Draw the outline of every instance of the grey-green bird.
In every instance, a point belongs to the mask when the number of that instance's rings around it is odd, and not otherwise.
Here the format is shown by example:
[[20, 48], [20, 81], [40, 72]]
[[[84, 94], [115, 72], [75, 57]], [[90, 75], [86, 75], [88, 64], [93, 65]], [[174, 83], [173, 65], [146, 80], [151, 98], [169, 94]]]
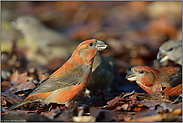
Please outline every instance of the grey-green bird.
[[159, 47], [159, 51], [157, 55], [157, 60], [161, 63], [165, 62], [165, 61], [169, 60], [173, 61], [182, 66], [182, 40], [170, 40], [164, 43]]
[[94, 59], [94, 60], [92, 68], [92, 74], [88, 85], [87, 88], [88, 89], [91, 91], [104, 91], [106, 92], [110, 90], [110, 86], [113, 81], [114, 77], [114, 74], [113, 65], [109, 63], [109, 57], [102, 57], [100, 53], [97, 53]]
[[[54, 30], [48, 28], [44, 25], [43, 25], [39, 19], [29, 15], [24, 15], [19, 17], [14, 21], [11, 23], [14, 23], [14, 28], [20, 31], [23, 35], [25, 39], [25, 43], [28, 48], [36, 55], [38, 51], [42, 51], [46, 57], [50, 57], [53, 58], [53, 57], [66, 59], [69, 58], [73, 51], [79, 43], [79, 42], [74, 41], [69, 38], [66, 36]], [[29, 53], [28, 55], [31, 57], [31, 56]], [[33, 54], [32, 56], [34, 56]]]

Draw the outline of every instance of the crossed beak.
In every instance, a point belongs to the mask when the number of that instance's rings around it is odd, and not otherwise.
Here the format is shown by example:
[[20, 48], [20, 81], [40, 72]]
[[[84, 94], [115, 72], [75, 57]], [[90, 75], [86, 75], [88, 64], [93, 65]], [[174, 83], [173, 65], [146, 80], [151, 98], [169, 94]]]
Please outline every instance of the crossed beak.
[[136, 81], [137, 79], [136, 75], [132, 70], [128, 72], [125, 78], [130, 81]]
[[164, 63], [163, 62], [168, 60], [168, 55], [165, 54], [159, 51], [157, 55], [157, 59], [160, 63]]
[[104, 41], [97, 40], [97, 50], [99, 51], [106, 50], [104, 49], [108, 48], [107, 42], [106, 44]]

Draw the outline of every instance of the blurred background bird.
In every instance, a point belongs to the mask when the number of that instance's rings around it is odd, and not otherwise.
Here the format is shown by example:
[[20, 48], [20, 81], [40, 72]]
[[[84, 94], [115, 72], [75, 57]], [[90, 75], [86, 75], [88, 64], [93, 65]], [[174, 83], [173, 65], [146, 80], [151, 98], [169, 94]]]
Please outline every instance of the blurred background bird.
[[170, 40], [164, 43], [159, 47], [159, 51], [157, 55], [157, 60], [161, 63], [165, 62], [169, 60], [173, 61], [182, 66], [182, 40]]
[[127, 73], [126, 78], [127, 80], [132, 81], [136, 81], [137, 84], [150, 95], [156, 94], [156, 92], [160, 92], [161, 90], [162, 95], [165, 96], [167, 95], [171, 97], [172, 96], [177, 96], [181, 94], [182, 92], [182, 72], [181, 68], [177, 67], [163, 67], [159, 69], [155, 69], [147, 66], [138, 66], [131, 68], [131, 70]]
[[110, 86], [113, 81], [114, 77], [113, 63], [111, 62], [110, 64], [110, 58], [108, 57], [104, 57], [98, 52], [95, 57], [94, 60], [92, 68], [92, 73], [89, 84], [88, 83], [87, 89], [88, 89], [92, 92], [109, 92], [110, 90]]
[[68, 59], [72, 52], [76, 47], [79, 43], [70, 39], [66, 36], [60, 33], [48, 28], [43, 25], [39, 19], [29, 15], [25, 15], [17, 18], [15, 21], [11, 22], [11, 25], [13, 25], [15, 29], [20, 30], [20, 31], [23, 35], [25, 39], [25, 43], [28, 49], [26, 52], [26, 58], [31, 61], [35, 61], [43, 65], [47, 65], [51, 59], [52, 60], [54, 58]]

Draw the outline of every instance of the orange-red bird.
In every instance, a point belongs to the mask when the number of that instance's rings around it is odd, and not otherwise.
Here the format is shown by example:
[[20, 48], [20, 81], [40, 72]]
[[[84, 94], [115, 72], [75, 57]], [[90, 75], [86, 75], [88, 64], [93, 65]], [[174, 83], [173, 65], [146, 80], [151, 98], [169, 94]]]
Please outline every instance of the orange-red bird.
[[43, 82], [32, 91], [24, 101], [18, 104], [12, 106], [8, 109], [10, 110], [14, 109], [22, 105], [32, 102], [36, 102], [38, 101], [44, 104], [55, 103], [68, 105], [70, 101], [74, 101], [77, 97], [84, 89], [87, 85], [89, 81], [91, 74], [93, 60], [97, 52], [105, 49], [108, 47], [106, 43], [95, 39], [90, 39], [92, 40], [87, 40], [79, 44], [68, 61], [56, 71], [52, 74]]
[[130, 81], [136, 81], [137, 84], [144, 90], [149, 94], [151, 95], [161, 91], [163, 96], [164, 95], [173, 96], [177, 96], [181, 94], [182, 92], [182, 72], [180, 68], [176, 67], [163, 67], [159, 69], [155, 69], [147, 66], [138, 66], [131, 68], [131, 69], [126, 76], [126, 78]]

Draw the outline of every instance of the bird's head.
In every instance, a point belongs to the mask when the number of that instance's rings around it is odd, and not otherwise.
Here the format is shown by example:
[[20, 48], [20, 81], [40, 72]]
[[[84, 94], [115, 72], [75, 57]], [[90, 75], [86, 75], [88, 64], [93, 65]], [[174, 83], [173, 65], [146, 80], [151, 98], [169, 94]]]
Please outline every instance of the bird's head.
[[98, 51], [106, 50], [105, 49], [109, 46], [103, 41], [98, 40], [94, 39], [90, 39], [92, 40], [87, 40], [79, 44], [75, 50], [71, 57], [72, 59], [72, 57], [77, 59], [76, 57], [80, 58], [80, 59], [86, 63], [90, 63], [93, 59]]
[[132, 81], [136, 81], [137, 84], [140, 84], [144, 86], [150, 86], [156, 81], [157, 77], [158, 70], [151, 68], [147, 66], [138, 66], [131, 68], [131, 70], [127, 73], [126, 78], [127, 80]]
[[157, 60], [161, 63], [162, 63], [168, 60], [174, 61], [179, 64], [181, 65], [182, 63], [182, 41], [180, 40], [176, 41], [174, 40], [170, 40], [164, 43], [160, 46], [159, 51], [157, 55]]

